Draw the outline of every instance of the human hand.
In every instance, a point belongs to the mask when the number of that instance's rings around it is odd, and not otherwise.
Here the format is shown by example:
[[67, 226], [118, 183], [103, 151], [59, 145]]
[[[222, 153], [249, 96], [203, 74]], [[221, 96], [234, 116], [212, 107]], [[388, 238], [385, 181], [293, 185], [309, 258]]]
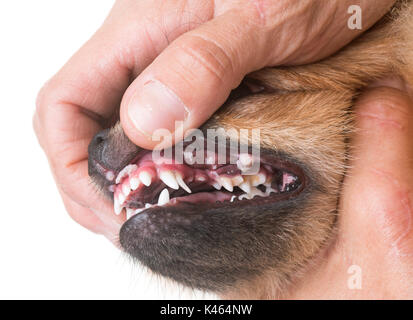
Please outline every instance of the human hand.
[[412, 159], [413, 155], [413, 100], [409, 97], [403, 84], [398, 81], [391, 81], [385, 84], [392, 87], [376, 87], [363, 94], [356, 104], [357, 133], [352, 143], [352, 161], [350, 171], [345, 179], [340, 206], [337, 237], [332, 245], [322, 253], [311, 271], [305, 273], [305, 277], [293, 288], [287, 298], [326, 299], [411, 299], [413, 295], [413, 197], [412, 189], [413, 175]]
[[[34, 126], [40, 143], [47, 155], [58, 187], [68, 212], [80, 224], [96, 232], [102, 233], [112, 240], [116, 239], [122, 220], [112, 213], [112, 205], [98, 194], [90, 183], [87, 170], [87, 147], [93, 136], [116, 117], [121, 105], [120, 116], [125, 131], [131, 140], [142, 147], [151, 148], [156, 144], [150, 138], [152, 131], [157, 128], [173, 129], [175, 120], [185, 120], [184, 129], [199, 126], [224, 102], [231, 89], [237, 86], [246, 73], [267, 66], [286, 64], [297, 64], [315, 61], [331, 54], [357, 36], [361, 31], [347, 29], [347, 8], [353, 1], [253, 1], [205, 1], [201, 0], [183, 1], [146, 1], [125, 0], [117, 2], [103, 25], [96, 33], [42, 89], [38, 98]], [[368, 1], [361, 1], [360, 5], [363, 11], [363, 29], [365, 30], [383, 15], [395, 0], [384, 0], [370, 7]]]

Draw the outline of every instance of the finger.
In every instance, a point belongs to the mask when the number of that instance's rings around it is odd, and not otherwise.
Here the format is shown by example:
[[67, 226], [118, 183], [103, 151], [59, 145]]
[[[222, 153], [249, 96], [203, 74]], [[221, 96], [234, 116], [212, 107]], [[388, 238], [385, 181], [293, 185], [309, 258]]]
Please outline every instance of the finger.
[[132, 141], [145, 148], [152, 148], [158, 143], [152, 140], [152, 135], [157, 128], [167, 129], [172, 133], [176, 131], [175, 125], [177, 121], [183, 121], [183, 130], [200, 127], [226, 99], [230, 91], [238, 85], [246, 73], [264, 66], [267, 61], [266, 52], [268, 48], [265, 39], [267, 34], [264, 28], [260, 30], [256, 23], [251, 23], [251, 17], [236, 11], [230, 11], [181, 36], [165, 49], [155, 60], [129, 87], [123, 98], [121, 106], [121, 122], [126, 133]]
[[[42, 89], [38, 96], [36, 113], [34, 119], [34, 127], [40, 143], [47, 155], [57, 183], [69, 198], [80, 204], [87, 207], [102, 200], [99, 194], [91, 187], [87, 171], [87, 147], [93, 136], [109, 122], [113, 114], [117, 112], [122, 96], [134, 74], [138, 73], [150, 63], [160, 50], [168, 44], [165, 35], [159, 23], [164, 17], [161, 12], [155, 15], [144, 8], [134, 8], [134, 6], [150, 6], [149, 2], [123, 1], [116, 4], [111, 15], [102, 27]], [[167, 27], [173, 29], [180, 21], [179, 16], [173, 15], [174, 19], [169, 19]], [[185, 25], [174, 31], [178, 34], [187, 30]], [[143, 11], [147, 16], [138, 17]], [[158, 17], [149, 21], [148, 16]], [[68, 206], [71, 210], [75, 210], [74, 206]], [[75, 211], [70, 214], [76, 215]]]
[[341, 240], [346, 243], [343, 247], [350, 248], [349, 256], [371, 257], [372, 255], [381, 259], [382, 263], [374, 268], [382, 268], [384, 274], [393, 267], [387, 264], [389, 255], [395, 259], [408, 259], [413, 262], [411, 254], [413, 249], [413, 209], [412, 205], [413, 159], [413, 103], [406, 92], [403, 84], [393, 81], [390, 88], [380, 87], [371, 89], [356, 102], [356, 121], [358, 130], [354, 140], [354, 158], [351, 169], [344, 185], [342, 201], [342, 215], [340, 220]]

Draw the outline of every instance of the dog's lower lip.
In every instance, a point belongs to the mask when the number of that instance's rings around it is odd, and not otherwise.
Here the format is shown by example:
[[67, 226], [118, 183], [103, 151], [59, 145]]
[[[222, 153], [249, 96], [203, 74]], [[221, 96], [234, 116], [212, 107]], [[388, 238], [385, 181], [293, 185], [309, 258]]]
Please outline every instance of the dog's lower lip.
[[149, 151], [145, 151], [144, 155], [127, 166], [118, 173], [116, 179], [116, 184], [111, 186], [114, 196], [114, 209], [116, 214], [120, 214], [125, 207], [127, 219], [148, 209], [157, 206], [176, 206], [183, 202], [219, 206], [230, 205], [235, 206], [256, 205], [283, 200], [295, 196], [302, 188], [304, 180], [304, 175], [299, 167], [278, 157], [272, 156], [261, 157], [259, 171], [254, 175], [244, 175], [244, 166], [254, 159], [250, 154], [240, 154], [236, 165], [232, 164], [217, 165], [212, 162], [202, 166], [192, 166], [177, 163], [167, 164], [161, 161], [154, 164]]

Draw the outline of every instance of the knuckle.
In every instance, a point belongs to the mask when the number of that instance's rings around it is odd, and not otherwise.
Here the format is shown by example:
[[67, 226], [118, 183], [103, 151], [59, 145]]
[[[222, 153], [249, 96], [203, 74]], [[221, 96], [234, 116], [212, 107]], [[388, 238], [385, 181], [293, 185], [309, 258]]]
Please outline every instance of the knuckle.
[[195, 66], [195, 71], [197, 66], [210, 73], [220, 82], [229, 76], [230, 78], [234, 73], [234, 59], [231, 53], [217, 42], [202, 35], [197, 34], [187, 35], [190, 37], [189, 41], [183, 41], [178, 46], [180, 50], [189, 58], [192, 63], [188, 65]]

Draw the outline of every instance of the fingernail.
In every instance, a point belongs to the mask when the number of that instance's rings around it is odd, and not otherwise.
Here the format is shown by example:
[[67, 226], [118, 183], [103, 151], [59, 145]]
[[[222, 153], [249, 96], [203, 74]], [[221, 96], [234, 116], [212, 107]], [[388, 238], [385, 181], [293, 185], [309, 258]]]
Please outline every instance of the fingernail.
[[157, 80], [152, 80], [144, 84], [143, 89], [141, 89], [133, 95], [127, 107], [128, 116], [136, 128], [138, 130], [148, 137], [151, 137], [156, 129], [168, 129], [172, 134], [175, 130], [175, 121], [185, 121], [189, 114], [188, 110], [180, 98], [169, 88]]

